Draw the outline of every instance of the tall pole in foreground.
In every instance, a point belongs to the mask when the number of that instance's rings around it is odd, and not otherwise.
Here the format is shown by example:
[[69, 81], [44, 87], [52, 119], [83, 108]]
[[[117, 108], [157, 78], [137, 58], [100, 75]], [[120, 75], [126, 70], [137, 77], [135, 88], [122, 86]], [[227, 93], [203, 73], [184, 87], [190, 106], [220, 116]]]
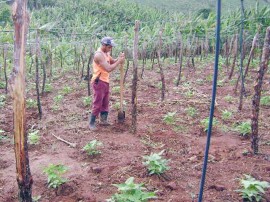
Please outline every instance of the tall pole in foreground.
[[217, 6], [216, 29], [216, 40], [215, 59], [215, 65], [213, 81], [212, 98], [210, 111], [209, 120], [209, 124], [207, 134], [207, 141], [205, 150], [204, 161], [200, 186], [200, 190], [199, 195], [198, 202], [202, 202], [204, 185], [205, 181], [206, 172], [207, 168], [208, 156], [210, 144], [211, 135], [213, 118], [214, 114], [215, 101], [216, 97], [217, 78], [218, 74], [218, 62], [219, 58], [220, 40], [220, 26], [221, 6], [221, 0], [217, 0]]
[[33, 182], [30, 170], [28, 152], [27, 140], [26, 127], [25, 104], [25, 47], [26, 43], [28, 26], [29, 19], [27, 11], [27, 0], [15, 0], [13, 6], [13, 10], [12, 14], [14, 25], [14, 65], [9, 82], [10, 82], [10, 89], [11, 95], [13, 99], [13, 109], [14, 131], [14, 148], [15, 152], [16, 164], [17, 179], [19, 190], [18, 197], [20, 202], [32, 202], [32, 184]]

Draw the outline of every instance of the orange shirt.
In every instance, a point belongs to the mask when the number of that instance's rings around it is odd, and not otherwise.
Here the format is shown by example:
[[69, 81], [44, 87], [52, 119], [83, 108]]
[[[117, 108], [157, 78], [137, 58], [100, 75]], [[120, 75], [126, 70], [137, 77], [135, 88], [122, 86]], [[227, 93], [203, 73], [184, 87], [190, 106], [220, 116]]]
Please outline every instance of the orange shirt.
[[[109, 83], [109, 72], [106, 71], [103, 67], [98, 64], [93, 60], [93, 75], [91, 81], [92, 84], [99, 75], [99, 79], [105, 82]], [[106, 60], [110, 65], [112, 58], [108, 53], [105, 53], [99, 48], [96, 53], [98, 52], [102, 53]]]

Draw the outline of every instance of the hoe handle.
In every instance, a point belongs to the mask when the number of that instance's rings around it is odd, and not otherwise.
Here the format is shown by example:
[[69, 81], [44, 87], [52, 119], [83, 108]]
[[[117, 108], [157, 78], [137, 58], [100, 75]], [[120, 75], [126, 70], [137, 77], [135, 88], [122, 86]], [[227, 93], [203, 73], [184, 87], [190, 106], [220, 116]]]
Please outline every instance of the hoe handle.
[[123, 67], [124, 63], [121, 63], [120, 66], [120, 111], [123, 112], [123, 97], [124, 85], [123, 80], [124, 82], [124, 69]]

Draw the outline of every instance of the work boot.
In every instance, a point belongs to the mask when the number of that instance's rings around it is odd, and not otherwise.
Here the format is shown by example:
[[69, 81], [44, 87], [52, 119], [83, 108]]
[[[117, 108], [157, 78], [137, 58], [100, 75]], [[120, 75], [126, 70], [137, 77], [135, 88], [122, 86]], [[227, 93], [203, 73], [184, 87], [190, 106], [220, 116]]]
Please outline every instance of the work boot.
[[108, 112], [101, 112], [100, 115], [100, 125], [105, 126], [109, 126], [110, 124], [110, 122], [109, 124], [107, 118], [108, 120]]
[[90, 116], [89, 127], [90, 130], [95, 131], [97, 130], [95, 123], [96, 119], [96, 115], [95, 117], [92, 113]]

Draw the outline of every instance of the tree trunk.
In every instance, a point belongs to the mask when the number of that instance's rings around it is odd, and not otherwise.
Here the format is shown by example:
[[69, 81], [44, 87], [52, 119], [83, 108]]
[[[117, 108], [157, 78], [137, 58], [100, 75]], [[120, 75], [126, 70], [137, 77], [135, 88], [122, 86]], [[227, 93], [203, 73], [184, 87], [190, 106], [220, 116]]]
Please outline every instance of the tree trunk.
[[258, 144], [259, 140], [258, 135], [258, 124], [260, 105], [261, 92], [262, 88], [264, 74], [266, 73], [268, 66], [270, 51], [270, 27], [268, 27], [266, 31], [266, 34], [264, 42], [263, 51], [261, 60], [260, 65], [257, 76], [256, 83], [254, 87], [255, 93], [253, 97], [252, 104], [252, 116], [251, 120], [252, 136], [251, 134], [252, 140], [252, 144], [251, 146], [253, 150], [254, 154], [258, 154], [259, 147]]
[[90, 65], [92, 62], [94, 55], [92, 52], [93, 52], [93, 42], [91, 42], [90, 47], [90, 51], [89, 51], [90, 53], [87, 65], [87, 80], [88, 96], [92, 95], [91, 94], [91, 89], [90, 82], [92, 77], [90, 71], [91, 73], [90, 66]]
[[139, 27], [140, 23], [137, 19], [135, 22], [135, 26], [134, 30], [135, 34], [134, 38], [133, 59], [133, 71], [132, 90], [132, 132], [135, 134], [137, 131], [137, 87], [138, 75], [137, 77], [138, 71], [138, 50], [139, 32]]
[[14, 66], [13, 71], [10, 78], [10, 89], [11, 95], [13, 99], [13, 103], [14, 119], [14, 148], [15, 152], [16, 164], [17, 179], [19, 190], [18, 196], [20, 202], [32, 202], [32, 184], [33, 182], [30, 170], [28, 152], [27, 140], [26, 127], [25, 104], [25, 46], [27, 37], [28, 25], [29, 19], [27, 11], [27, 0], [16, 0], [13, 5], [13, 16], [12, 14], [14, 25]]

